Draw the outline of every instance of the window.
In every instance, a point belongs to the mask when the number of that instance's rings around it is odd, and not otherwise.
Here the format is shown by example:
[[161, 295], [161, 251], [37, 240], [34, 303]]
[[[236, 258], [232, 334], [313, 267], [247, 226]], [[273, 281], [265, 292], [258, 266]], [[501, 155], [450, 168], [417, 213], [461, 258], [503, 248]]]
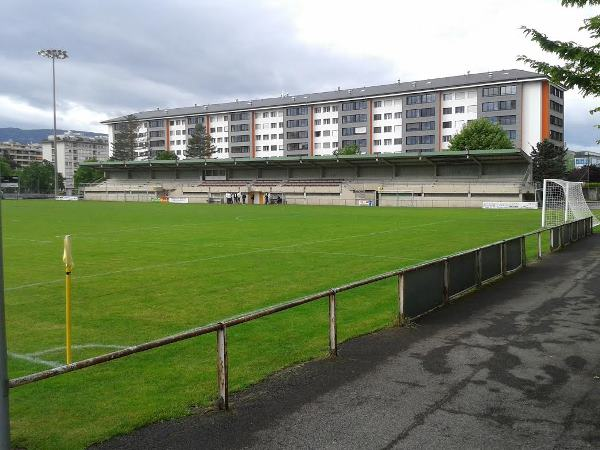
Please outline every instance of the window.
[[468, 91], [467, 94], [467, 98], [472, 99], [472, 98], [476, 98], [477, 94], [477, 92], [475, 91]]
[[342, 136], [348, 136], [356, 134], [366, 134], [366, 127], [349, 127], [347, 128], [342, 128]]
[[174, 126], [175, 122], [175, 121], [172, 120], [169, 122], [170, 126]]
[[249, 129], [249, 124], [239, 124], [237, 125], [231, 125], [231, 132], [235, 132], [248, 131]]
[[315, 137], [320, 137], [322, 132], [320, 131], [315, 131], [314, 134]]
[[435, 128], [435, 121], [429, 121], [427, 122], [418, 122], [406, 123], [406, 131], [415, 131], [430, 130], [434, 130]]
[[160, 119], [162, 120], [153, 120], [149, 121], [149, 127], [152, 128], [159, 127], [163, 127], [164, 125], [164, 120]]
[[394, 138], [394, 145], [401, 145], [402, 143], [402, 138]]
[[332, 119], [332, 124], [338, 124], [339, 120], [338, 118], [332, 118], [331, 121]]
[[210, 129], [210, 133], [215, 133], [216, 131], [216, 129], [211, 127]]
[[384, 145], [392, 145], [392, 139], [384, 139]]
[[392, 126], [384, 126], [384, 131], [385, 133], [390, 132], [392, 132]]
[[272, 145], [270, 146], [271, 150], [272, 151], [276, 151], [277, 149], [277, 145]]
[[550, 103], [550, 109], [557, 112], [562, 113], [564, 112], [564, 107], [563, 105], [558, 103], [551, 100]]
[[308, 125], [308, 119], [300, 119], [298, 120], [288, 120], [286, 124], [287, 129], [288, 128], [303, 127], [307, 127]]
[[323, 136], [326, 137], [327, 137], [331, 135], [331, 131], [329, 130], [324, 130], [323, 132]]
[[489, 117], [488, 120], [489, 120], [493, 123], [501, 125], [512, 125], [516, 124], [516, 115], [509, 115], [505, 116], [501, 116]]
[[315, 107], [314, 109], [314, 113], [321, 113], [321, 107]]
[[248, 120], [249, 116], [248, 112], [240, 112], [238, 113], [231, 113], [230, 118], [231, 121], [237, 121], [244, 120]]
[[277, 128], [277, 124], [275, 121], [274, 123], [270, 123], [270, 127], [271, 129], [275, 129]]
[[270, 117], [273, 118], [277, 116], [275, 115], [277, 115], [275, 111], [271, 111], [270, 113]]
[[363, 109], [367, 109], [367, 101], [363, 100], [359, 101], [358, 101], [343, 103], [342, 106], [342, 110], [345, 111], [359, 110]]
[[373, 140], [373, 144], [374, 146], [378, 146], [381, 145], [381, 140]]
[[343, 140], [342, 143], [342, 148], [346, 147], [350, 145], [356, 145], [360, 147], [366, 147], [367, 143], [366, 139], [357, 139], [355, 140]]
[[315, 143], [314, 146], [315, 149], [320, 149], [321, 147], [321, 143]]
[[506, 133], [509, 138], [509, 139], [513, 140], [517, 138], [516, 134], [516, 130], [506, 130]]
[[422, 136], [407, 136], [406, 139], [406, 145], [430, 144], [434, 144], [435, 136], [433, 135], [426, 135]]
[[466, 112], [465, 111], [465, 107], [463, 106], [457, 106], [459, 107], [455, 107], [455, 113], [457, 114]]
[[397, 133], [401, 133], [402, 131], [402, 126], [400, 125], [395, 125], [394, 128], [394, 132]]
[[180, 145], [181, 144], [181, 140], [176, 140], [176, 145]]
[[305, 115], [308, 114], [308, 107], [306, 106], [302, 106], [298, 107], [294, 107], [288, 108], [286, 110], [286, 115], [289, 116]]
[[189, 135], [193, 135], [193, 134], [195, 130], [194, 128], [190, 128], [187, 130], [187, 134]]
[[388, 120], [392, 119], [392, 113], [385, 113], [384, 116], [384, 120]]
[[358, 114], [354, 115], [342, 116], [342, 123], [352, 123], [363, 122], [367, 122], [367, 114]]
[[486, 88], [482, 88], [482, 96], [485, 97], [495, 96], [514, 95], [516, 94], [516, 85], [510, 85], [506, 86], [497, 86]]
[[278, 137], [279, 139], [283, 139], [284, 135], [283, 133], [279, 134]]
[[465, 92], [456, 92], [455, 95], [455, 99], [457, 100], [464, 99], [465, 97]]
[[325, 113], [329, 113], [330, 111], [330, 106], [326, 106], [324, 107], [323, 108], [323, 112]]
[[411, 95], [406, 98], [407, 105], [426, 103], [431, 103], [435, 101], [435, 94], [422, 94], [418, 95]]
[[[257, 130], [261, 129], [261, 124], [255, 124], [255, 130]], [[235, 127], [235, 125], [232, 125], [232, 127]]]
[[451, 114], [452, 114], [452, 107], [446, 107], [444, 108], [443, 108], [442, 112], [444, 115]]
[[564, 126], [564, 122], [562, 118], [557, 117], [553, 115], [550, 115], [550, 123], [556, 126], [562, 127]]
[[550, 132], [550, 139], [557, 141], [563, 141], [563, 133], [552, 130]]
[[233, 153], [249, 153], [249, 146], [232, 146], [230, 150], [232, 154]]
[[179, 120], [176, 120], [176, 125], [181, 125], [182, 123], [181, 122], [183, 121]]
[[374, 114], [373, 119], [374, 120], [380, 120], [382, 119], [382, 115], [380, 114]]
[[374, 107], [377, 108], [382, 107], [382, 101], [375, 101], [374, 103]]
[[332, 142], [332, 148], [338, 148], [338, 142]]
[[446, 121], [445, 123], [444, 121], [442, 125], [444, 129], [451, 128], [452, 128], [452, 121]]
[[321, 125], [321, 119], [315, 119], [314, 121], [314, 125]]
[[452, 135], [443, 135], [442, 138], [442, 142], [450, 142], [451, 136]]
[[447, 100], [453, 100], [453, 93], [447, 93], [443, 94], [443, 100], [449, 101]]
[[388, 107], [392, 106], [392, 100], [385, 100], [384, 103], [385, 106]]
[[402, 117], [402, 113], [400, 112], [395, 112], [394, 115], [394, 119], [401, 119]]
[[278, 125], [279, 128], [283, 128], [284, 124], [283, 122], [279, 122]]
[[323, 149], [329, 149], [331, 145], [331, 143], [329, 142], [324, 142], [323, 145]]
[[170, 145], [175, 145], [175, 141], [174, 140], [170, 140], [172, 141], [169, 141]]
[[[180, 130], [176, 130], [175, 133], [175, 135], [181, 135], [182, 131]], [[150, 133], [152, 137], [152, 132], [150, 132]], [[172, 131], [171, 129], [170, 131]]]
[[239, 142], [249, 142], [250, 140], [250, 136], [248, 135], [238, 135], [234, 136], [231, 136], [230, 138], [230, 142], [236, 143]]
[[485, 112], [503, 110], [511, 110], [516, 109], [516, 100], [511, 100], [509, 101], [488, 102], [482, 103], [482, 111]]
[[406, 113], [406, 117], [409, 118], [427, 117], [434, 116], [435, 114], [435, 108], [424, 108], [420, 109], [415, 109], [407, 110]]
[[288, 143], [287, 146], [287, 150], [290, 151], [308, 150], [308, 143], [304, 142], [305, 143]]
[[550, 94], [554, 96], [559, 98], [563, 98], [564, 96], [564, 95], [563, 91], [553, 86], [550, 86]]
[[323, 118], [323, 124], [326, 125], [330, 124], [330, 120], [329, 118], [325, 118], [324, 120]]
[[263, 112], [262, 115], [263, 118], [268, 118], [269, 116], [268, 112]]
[[269, 139], [269, 135], [262, 135], [263, 139], [264, 140], [268, 140]]
[[223, 127], [217, 127], [217, 132], [223, 132]]
[[149, 138], [159, 137], [163, 137], [165, 136], [165, 132], [162, 130], [158, 131], [150, 131], [149, 136], [151, 137]]

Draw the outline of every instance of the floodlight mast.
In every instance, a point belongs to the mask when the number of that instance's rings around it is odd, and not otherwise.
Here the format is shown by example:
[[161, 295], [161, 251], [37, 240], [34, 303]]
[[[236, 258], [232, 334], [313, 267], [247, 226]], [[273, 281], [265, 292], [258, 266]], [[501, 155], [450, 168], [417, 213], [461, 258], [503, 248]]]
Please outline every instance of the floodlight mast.
[[53, 148], [54, 170], [54, 192], [55, 198], [58, 194], [58, 177], [57, 144], [56, 121], [56, 99], [55, 76], [55, 60], [57, 59], [62, 60], [68, 58], [67, 52], [65, 50], [53, 49], [47, 49], [45, 50], [40, 50], [37, 52], [40, 56], [48, 58], [52, 60], [52, 78], [53, 100]]

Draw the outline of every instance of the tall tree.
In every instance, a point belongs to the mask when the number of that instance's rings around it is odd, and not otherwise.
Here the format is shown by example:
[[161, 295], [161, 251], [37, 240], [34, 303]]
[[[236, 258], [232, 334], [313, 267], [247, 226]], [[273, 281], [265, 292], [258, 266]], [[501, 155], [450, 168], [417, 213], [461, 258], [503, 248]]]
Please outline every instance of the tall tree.
[[[54, 193], [54, 165], [48, 161], [45, 160], [41, 162], [35, 162], [22, 170], [20, 178], [20, 189], [26, 192], [45, 193]], [[60, 172], [58, 175], [58, 185], [60, 191], [64, 190], [64, 178]]]
[[333, 153], [335, 155], [359, 155], [360, 153], [360, 147], [356, 144], [349, 144], [351, 145], [347, 145], [340, 149], [335, 150]]
[[473, 150], [506, 149], [514, 148], [514, 145], [507, 135], [504, 129], [499, 125], [491, 122], [485, 118], [480, 118], [467, 123], [459, 133], [452, 137], [450, 141], [449, 150], [456, 150], [460, 151]]
[[192, 134], [187, 141], [187, 148], [185, 154], [187, 158], [199, 158], [203, 159], [210, 158], [212, 154], [214, 154], [216, 150], [206, 129], [201, 123], [196, 125]]
[[[89, 183], [93, 183], [104, 179], [104, 172], [89, 166], [79, 166], [74, 174], [74, 185], [77, 189], [81, 184]], [[96, 160], [87, 160], [91, 162]]]
[[176, 154], [172, 151], [159, 151], [156, 155], [154, 159], [157, 160], [177, 160], [178, 158]]
[[563, 147], [557, 146], [548, 140], [538, 143], [534, 148], [533, 145], [531, 154], [533, 170], [533, 180], [537, 182], [543, 182], [544, 179], [564, 179], [566, 175], [566, 168], [565, 161], [566, 151]]
[[[572, 41], [568, 42], [550, 39], [547, 35], [533, 28], [523, 27], [524, 33], [539, 45], [541, 49], [558, 57], [561, 61], [558, 65], [532, 59], [524, 55], [519, 56], [518, 60], [525, 62], [537, 71], [546, 74], [555, 82], [561, 84], [567, 88], [578, 88], [583, 96], [600, 96], [600, 14], [584, 20], [584, 24], [578, 30], [588, 32], [592, 42], [589, 46], [582, 45]], [[582, 7], [590, 5], [600, 5], [600, 0], [562, 0], [561, 4], [566, 7]], [[600, 111], [600, 106], [590, 111], [592, 114]], [[595, 126], [600, 128], [600, 124]]]
[[120, 124], [120, 129], [115, 133], [112, 144], [113, 152], [111, 160], [126, 161], [130, 161], [135, 159], [135, 150], [140, 148], [137, 142], [138, 132], [140, 124], [135, 115], [126, 115], [126, 121]]

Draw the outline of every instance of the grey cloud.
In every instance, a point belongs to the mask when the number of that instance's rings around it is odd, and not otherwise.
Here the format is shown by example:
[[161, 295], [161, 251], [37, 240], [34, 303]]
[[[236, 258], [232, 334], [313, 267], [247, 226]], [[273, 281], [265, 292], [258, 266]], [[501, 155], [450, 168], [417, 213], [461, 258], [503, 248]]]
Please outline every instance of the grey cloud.
[[[49, 66], [34, 53], [41, 47], [60, 47], [68, 49], [71, 59], [57, 63], [59, 98], [102, 111], [109, 115], [159, 107], [169, 107], [277, 95], [282, 92], [304, 92], [334, 88], [338, 85], [353, 86], [385, 81], [380, 74], [387, 73], [385, 61], [373, 58], [358, 61], [320, 48], [309, 47], [295, 40], [288, 18], [258, 2], [227, 1], [215, 2], [189, 2], [93, 1], [79, 2], [60, 0], [42, 3], [33, 1], [9, 0], [4, 15], [15, 19], [0, 29], [0, 41], [11, 42], [0, 67], [0, 93], [24, 100], [41, 108], [50, 102]], [[333, 86], [325, 80], [335, 80]]]

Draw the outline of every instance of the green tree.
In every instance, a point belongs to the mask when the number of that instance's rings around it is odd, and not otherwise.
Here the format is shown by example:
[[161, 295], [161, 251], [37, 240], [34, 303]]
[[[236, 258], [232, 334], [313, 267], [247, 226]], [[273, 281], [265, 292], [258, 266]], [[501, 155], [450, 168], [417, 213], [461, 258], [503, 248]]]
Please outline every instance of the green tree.
[[470, 122], [458, 133], [450, 140], [449, 150], [461, 151], [472, 150], [507, 149], [514, 148], [514, 145], [508, 137], [504, 129], [499, 125], [491, 122], [485, 118], [480, 118]]
[[154, 159], [157, 160], [177, 160], [178, 158], [176, 154], [174, 152], [170, 151], [159, 151], [156, 155]]
[[0, 158], [0, 176], [5, 177], [14, 175], [14, 170], [10, 163], [11, 162], [4, 158]]
[[125, 122], [119, 124], [120, 128], [119, 130], [115, 132], [112, 144], [113, 155], [111, 159], [119, 161], [130, 161], [135, 159], [135, 148], [139, 149], [140, 147], [137, 142], [138, 132], [140, 124], [135, 115], [128, 115]]
[[361, 153], [360, 150], [359, 146], [356, 144], [351, 144], [344, 147], [336, 150], [332, 153], [335, 155], [357, 155]]
[[[104, 175], [103, 171], [98, 170], [92, 167], [83, 165], [78, 167], [74, 174], [74, 184], [75, 188], [79, 188], [80, 184], [92, 183], [100, 181], [104, 179]], [[90, 163], [96, 160], [88, 160]]]
[[[46, 193], [54, 193], [54, 168], [53, 164], [45, 160], [41, 162], [33, 162], [30, 166], [23, 168], [20, 177], [20, 189], [25, 192]], [[59, 190], [64, 190], [64, 177], [59, 172], [58, 177], [58, 186]]]
[[212, 142], [210, 136], [202, 124], [197, 124], [194, 129], [193, 134], [187, 139], [187, 148], [185, 154], [187, 158], [201, 158], [203, 159], [210, 158], [213, 153], [215, 153], [215, 147]]
[[[584, 24], [578, 30], [588, 32], [591, 39], [590, 45], [586, 46], [572, 41], [568, 42], [550, 39], [547, 35], [533, 28], [522, 27], [524, 33], [539, 45], [541, 49], [559, 58], [560, 63], [554, 64], [536, 60], [521, 54], [517, 59], [530, 65], [533, 69], [550, 77], [554, 82], [559, 83], [568, 88], [578, 88], [583, 96], [600, 96], [600, 14], [584, 20]], [[583, 7], [589, 5], [600, 5], [600, 0], [562, 0], [561, 4], [566, 7]], [[592, 114], [600, 111], [600, 106], [590, 111]], [[600, 124], [595, 126], [600, 128]]]
[[556, 145], [548, 140], [538, 143], [534, 148], [533, 145], [531, 154], [533, 170], [533, 180], [537, 182], [543, 182], [544, 179], [564, 179], [566, 175], [565, 157], [567, 152], [564, 148]]

